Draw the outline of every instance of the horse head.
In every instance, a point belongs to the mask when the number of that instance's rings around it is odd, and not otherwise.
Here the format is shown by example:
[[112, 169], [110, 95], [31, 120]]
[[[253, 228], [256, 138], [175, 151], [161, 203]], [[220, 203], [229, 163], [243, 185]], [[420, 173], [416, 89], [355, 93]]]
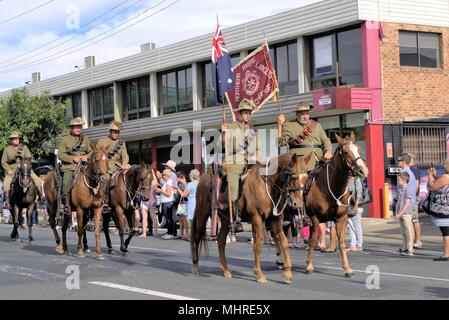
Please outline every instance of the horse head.
[[93, 151], [88, 161], [88, 165], [95, 175], [99, 177], [101, 181], [106, 183], [110, 178], [108, 171], [109, 171], [109, 156], [108, 158], [109, 147], [105, 148], [98, 148], [94, 146]]
[[336, 151], [343, 159], [344, 165], [352, 172], [350, 173], [361, 178], [367, 178], [369, 173], [368, 169], [365, 162], [362, 157], [362, 150], [360, 146], [355, 143], [355, 135], [352, 131], [349, 137], [343, 138], [336, 134], [336, 139], [339, 145]]
[[150, 182], [152, 178], [152, 171], [143, 163], [142, 163], [139, 168], [137, 172], [138, 192], [141, 196], [143, 201], [147, 201], [149, 199], [150, 195], [150, 189], [151, 187]]
[[307, 170], [307, 164], [310, 160], [312, 156], [312, 152], [305, 157], [300, 157], [295, 154], [292, 157], [289, 167], [287, 167], [287, 172], [289, 173], [288, 184], [288, 198], [289, 204], [292, 208], [297, 209], [302, 208], [304, 202], [303, 195], [303, 191], [308, 177]]
[[20, 158], [19, 177], [19, 181], [20, 185], [24, 188], [24, 190], [28, 188], [30, 185], [32, 180], [31, 179], [31, 173], [32, 169], [31, 160], [30, 158]]

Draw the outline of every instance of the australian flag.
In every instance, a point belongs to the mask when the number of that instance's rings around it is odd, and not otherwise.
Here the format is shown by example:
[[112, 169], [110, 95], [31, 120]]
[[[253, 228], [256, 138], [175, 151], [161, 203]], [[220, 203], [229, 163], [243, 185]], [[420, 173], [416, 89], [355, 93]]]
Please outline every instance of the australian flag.
[[224, 103], [223, 98], [224, 93], [233, 89], [235, 84], [234, 83], [234, 76], [232, 70], [232, 66], [230, 56], [224, 41], [220, 26], [218, 24], [213, 38], [212, 55], [212, 85], [213, 85], [215, 104], [220, 105]]

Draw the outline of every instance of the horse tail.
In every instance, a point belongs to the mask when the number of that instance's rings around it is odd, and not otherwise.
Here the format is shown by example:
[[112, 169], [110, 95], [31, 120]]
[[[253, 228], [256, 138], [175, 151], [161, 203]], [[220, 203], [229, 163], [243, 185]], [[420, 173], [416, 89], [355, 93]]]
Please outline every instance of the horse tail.
[[203, 247], [206, 255], [208, 255], [208, 251], [206, 227], [207, 221], [211, 212], [211, 183], [212, 181], [211, 174], [208, 172], [201, 177], [197, 187], [196, 196], [196, 205], [190, 236], [191, 237], [190, 241], [193, 265], [197, 265], [199, 260], [199, 255]]

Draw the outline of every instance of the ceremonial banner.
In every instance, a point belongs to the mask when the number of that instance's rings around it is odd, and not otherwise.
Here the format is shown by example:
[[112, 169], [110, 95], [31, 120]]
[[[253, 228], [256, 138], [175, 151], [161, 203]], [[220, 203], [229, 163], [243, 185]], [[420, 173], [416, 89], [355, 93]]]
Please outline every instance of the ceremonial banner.
[[238, 109], [240, 101], [246, 98], [252, 100], [257, 107], [255, 112], [259, 110], [270, 98], [276, 99], [276, 96], [279, 89], [277, 79], [272, 64], [267, 43], [265, 43], [249, 55], [233, 68], [235, 85], [233, 89], [227, 92], [226, 95], [232, 111], [234, 120], [238, 119], [239, 114], [234, 111]]

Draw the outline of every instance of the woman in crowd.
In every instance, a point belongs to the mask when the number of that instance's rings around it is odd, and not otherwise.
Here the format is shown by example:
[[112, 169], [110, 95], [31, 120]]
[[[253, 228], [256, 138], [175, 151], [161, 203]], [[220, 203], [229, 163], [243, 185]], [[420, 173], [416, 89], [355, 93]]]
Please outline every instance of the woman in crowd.
[[429, 214], [431, 214], [434, 225], [440, 228], [443, 238], [443, 244], [444, 250], [442, 256], [432, 259], [435, 261], [449, 261], [449, 156], [444, 163], [444, 170], [445, 174], [437, 178], [437, 172], [435, 168], [431, 167], [428, 171], [428, 185], [430, 193], [430, 199]]
[[165, 169], [162, 174], [162, 183], [161, 187], [156, 188], [156, 190], [161, 196], [161, 212], [165, 217], [168, 225], [167, 232], [162, 238], [166, 240], [173, 239], [175, 238], [175, 234], [176, 226], [174, 219], [173, 210], [174, 194], [173, 189], [173, 182], [171, 178], [172, 174], [172, 170]]

